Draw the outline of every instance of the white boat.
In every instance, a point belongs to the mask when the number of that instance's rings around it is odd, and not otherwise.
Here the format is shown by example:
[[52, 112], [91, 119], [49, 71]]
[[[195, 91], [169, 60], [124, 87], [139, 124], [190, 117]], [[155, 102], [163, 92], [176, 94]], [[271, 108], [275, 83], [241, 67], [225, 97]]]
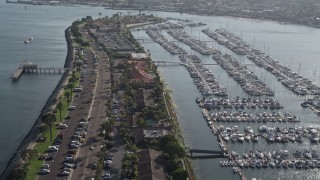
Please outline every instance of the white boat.
[[237, 139], [239, 142], [243, 142], [244, 140], [244, 135], [243, 134], [239, 134], [237, 135]]
[[256, 155], [259, 159], [263, 159], [264, 158], [264, 154], [260, 151], [256, 151], [255, 155], [256, 153]]
[[249, 126], [245, 128], [245, 132], [252, 134], [253, 134], [253, 129]]
[[238, 169], [235, 167], [232, 168], [232, 169], [234, 173], [237, 173]]
[[24, 43], [24, 44], [28, 44], [30, 41], [29, 40], [25, 40]]
[[276, 164], [272, 161], [270, 161], [269, 164], [270, 167], [273, 168], [274, 168]]
[[250, 141], [251, 137], [250, 135], [246, 134], [244, 137], [244, 138], [246, 141]]

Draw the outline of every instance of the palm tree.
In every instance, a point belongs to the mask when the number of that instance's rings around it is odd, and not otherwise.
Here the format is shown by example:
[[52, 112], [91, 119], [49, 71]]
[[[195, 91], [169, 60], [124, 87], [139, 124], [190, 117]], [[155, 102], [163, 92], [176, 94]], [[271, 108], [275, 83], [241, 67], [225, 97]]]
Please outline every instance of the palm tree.
[[48, 125], [50, 130], [50, 139], [52, 142], [52, 122], [56, 120], [56, 116], [52, 113], [48, 113], [42, 116], [42, 122]]
[[66, 96], [64, 97], [67, 97], [68, 106], [69, 106], [71, 101], [70, 102], [71, 94], [69, 91], [66, 91], [64, 95]]
[[68, 83], [67, 86], [69, 89], [72, 97], [73, 90], [74, 88], [74, 84], [72, 83]]
[[101, 18], [102, 13], [100, 12], [99, 11], [100, 20]]
[[108, 137], [111, 132], [113, 128], [114, 123], [115, 123], [113, 119], [111, 118], [108, 120], [104, 121], [101, 125], [102, 129], [105, 131], [105, 135], [104, 133], [105, 137], [104, 137], [106, 140], [107, 135]]
[[60, 120], [62, 120], [62, 112], [63, 104], [60, 100], [58, 104], [57, 105], [58, 110], [59, 108], [59, 112]]

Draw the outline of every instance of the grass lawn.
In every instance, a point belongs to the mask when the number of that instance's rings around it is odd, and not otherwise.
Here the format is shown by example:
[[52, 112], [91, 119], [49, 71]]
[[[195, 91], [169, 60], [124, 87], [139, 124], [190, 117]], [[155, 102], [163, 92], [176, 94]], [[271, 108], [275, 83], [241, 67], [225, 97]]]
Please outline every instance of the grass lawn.
[[[56, 124], [63, 121], [64, 117], [66, 117], [68, 110], [69, 105], [68, 104], [68, 100], [66, 96], [65, 95], [66, 92], [70, 92], [72, 90], [68, 89], [64, 89], [63, 94], [61, 97], [60, 102], [62, 102], [63, 106], [61, 110], [61, 115], [62, 119], [60, 119], [60, 112], [59, 108], [55, 114], [56, 118], [56, 122], [53, 124], [52, 129], [52, 136], [53, 140], [56, 137], [60, 130], [56, 129]], [[29, 180], [35, 180], [37, 176], [37, 173], [39, 169], [43, 163], [43, 160], [38, 160], [38, 156], [30, 161], [30, 166], [29, 164], [26, 179]], [[49, 147], [52, 143], [50, 139], [50, 132], [49, 130], [43, 135], [47, 138], [46, 142], [38, 143], [37, 142], [34, 148], [35, 148], [39, 154], [40, 155], [47, 153], [48, 145]], [[74, 87], [78, 86], [80, 81], [76, 80], [78, 81], [73, 82]], [[79, 79], [81, 73], [77, 72], [76, 75], [77, 79]], [[74, 97], [69, 97], [72, 98]]]

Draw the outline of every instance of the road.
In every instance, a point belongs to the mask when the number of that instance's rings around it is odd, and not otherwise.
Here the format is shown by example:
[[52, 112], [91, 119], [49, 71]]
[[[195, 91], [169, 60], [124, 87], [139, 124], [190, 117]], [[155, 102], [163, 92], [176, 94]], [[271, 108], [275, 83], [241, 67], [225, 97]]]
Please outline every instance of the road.
[[[110, 96], [111, 90], [111, 83], [110, 76], [111, 76], [109, 60], [107, 55], [104, 51], [98, 50], [99, 48], [94, 41], [83, 28], [79, 28], [81, 32], [85, 38], [89, 43], [92, 49], [98, 57], [99, 61], [98, 62], [97, 71], [98, 75], [96, 83], [96, 88], [91, 112], [91, 116], [90, 127], [86, 138], [87, 140], [85, 144], [81, 145], [78, 156], [79, 162], [78, 168], [74, 170], [73, 174], [71, 179], [77, 180], [90, 179], [95, 176], [95, 171], [91, 169], [91, 164], [97, 162], [98, 158], [97, 155], [100, 150], [100, 146], [104, 140], [98, 137], [100, 125], [106, 118], [106, 108], [105, 104], [107, 100]], [[89, 150], [92, 145], [94, 149]]]
[[58, 152], [51, 154], [55, 157], [53, 162], [49, 162], [50, 166], [50, 174], [43, 176], [39, 176], [38, 179], [66, 179], [69, 177], [63, 176], [59, 176], [59, 174], [62, 170], [64, 161], [69, 151], [69, 145], [72, 137], [81, 119], [87, 119], [91, 111], [93, 115], [91, 119], [89, 128], [85, 143], [80, 145], [80, 148], [75, 157], [79, 160], [78, 167], [71, 172], [72, 176], [72, 179], [81, 179], [82, 175], [85, 169], [85, 164], [93, 160], [94, 155], [100, 148], [96, 148], [91, 152], [89, 148], [92, 142], [92, 138], [96, 136], [98, 132], [97, 131], [100, 125], [101, 121], [105, 115], [105, 108], [103, 102], [110, 93], [110, 83], [105, 83], [108, 81], [110, 82], [110, 74], [109, 70], [108, 61], [106, 54], [102, 52], [97, 52], [98, 56], [106, 58], [105, 59], [101, 58], [99, 63], [101, 63], [97, 68], [97, 73], [94, 72], [95, 69], [94, 64], [93, 55], [91, 51], [86, 51], [83, 57], [87, 58], [87, 68], [85, 68], [86, 74], [82, 79], [80, 83], [83, 89], [83, 92], [81, 92], [79, 97], [75, 97], [70, 104], [76, 106], [76, 109], [69, 112], [70, 119], [63, 122], [68, 125], [68, 129], [62, 130], [64, 136], [59, 148]]

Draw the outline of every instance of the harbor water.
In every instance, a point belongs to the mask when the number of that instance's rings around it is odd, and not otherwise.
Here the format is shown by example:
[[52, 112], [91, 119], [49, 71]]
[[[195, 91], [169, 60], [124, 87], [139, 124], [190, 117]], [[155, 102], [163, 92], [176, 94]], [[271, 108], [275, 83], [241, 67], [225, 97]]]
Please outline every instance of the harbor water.
[[[67, 52], [64, 31], [73, 21], [89, 15], [95, 18], [99, 18], [99, 11], [104, 16], [111, 16], [118, 11], [107, 10], [103, 8], [81, 6], [77, 7], [41, 6], [27, 6], [26, 11], [24, 5], [12, 4], [6, 4], [0, 1], [0, 55], [0, 102], [0, 171], [3, 171], [10, 158], [14, 153], [34, 123], [50, 95], [62, 76], [58, 74], [25, 74], [16, 82], [11, 82], [10, 76], [23, 60], [29, 59], [41, 66], [52, 67], [63, 67]], [[285, 25], [273, 22], [224, 17], [214, 17], [162, 12], [152, 12], [146, 11], [145, 14], [153, 14], [159, 17], [172, 17], [192, 20], [196, 22], [205, 22], [208, 26], [194, 27], [186, 27], [185, 31], [196, 38], [204, 41], [223, 52], [227, 53], [244, 64], [252, 63], [244, 56], [237, 55], [216, 42], [200, 31], [210, 26], [212, 30], [222, 27], [227, 29], [245, 40], [250, 44], [260, 49], [289, 67], [319, 84], [320, 74], [317, 70], [320, 66], [318, 61], [320, 45], [320, 30], [297, 25]], [[192, 148], [219, 150], [218, 142], [202, 116], [201, 110], [195, 102], [195, 99], [201, 96], [188, 72], [184, 66], [160, 66], [159, 70], [168, 87], [173, 90], [172, 94], [177, 110], [180, 126], [187, 145]], [[279, 101], [284, 108], [282, 111], [294, 113], [300, 119], [301, 123], [293, 124], [266, 124], [270, 126], [292, 127], [297, 126], [320, 125], [319, 118], [309, 109], [304, 109], [299, 105], [302, 98], [294, 94], [283, 86], [273, 75], [262, 68], [250, 64], [249, 68], [266, 84], [275, 91], [275, 99]], [[290, 169], [269, 169], [252, 169], [244, 170], [245, 175], [250, 179], [254, 177], [261, 179], [319, 179], [319, 169], [302, 170]], [[193, 159], [192, 163], [197, 179], [239, 179], [239, 176], [232, 173], [232, 169], [221, 167], [219, 161], [224, 159]], [[240, 153], [252, 150], [270, 151], [282, 149], [286, 149], [290, 151], [307, 149], [312, 150], [320, 149], [317, 144], [311, 145], [306, 139], [303, 144], [268, 144], [261, 140], [257, 144], [249, 143], [228, 143], [229, 148]], [[133, 35], [139, 39], [145, 39], [142, 43], [145, 49], [149, 49], [153, 60], [180, 62], [178, 55], [172, 55], [159, 45], [152, 41], [144, 31], [133, 30]], [[218, 65], [207, 66], [222, 85], [227, 88], [229, 97], [249, 97], [235, 81]], [[209, 56], [199, 54], [183, 43], [175, 42], [191, 54], [198, 55], [203, 62], [214, 63], [216, 62]], [[223, 125], [231, 127], [238, 124], [241, 130], [248, 124], [231, 123]], [[27, 45], [22, 42], [31, 36], [35, 38]], [[167, 38], [175, 41], [166, 31], [160, 32]], [[263, 124], [249, 124], [255, 130]]]

